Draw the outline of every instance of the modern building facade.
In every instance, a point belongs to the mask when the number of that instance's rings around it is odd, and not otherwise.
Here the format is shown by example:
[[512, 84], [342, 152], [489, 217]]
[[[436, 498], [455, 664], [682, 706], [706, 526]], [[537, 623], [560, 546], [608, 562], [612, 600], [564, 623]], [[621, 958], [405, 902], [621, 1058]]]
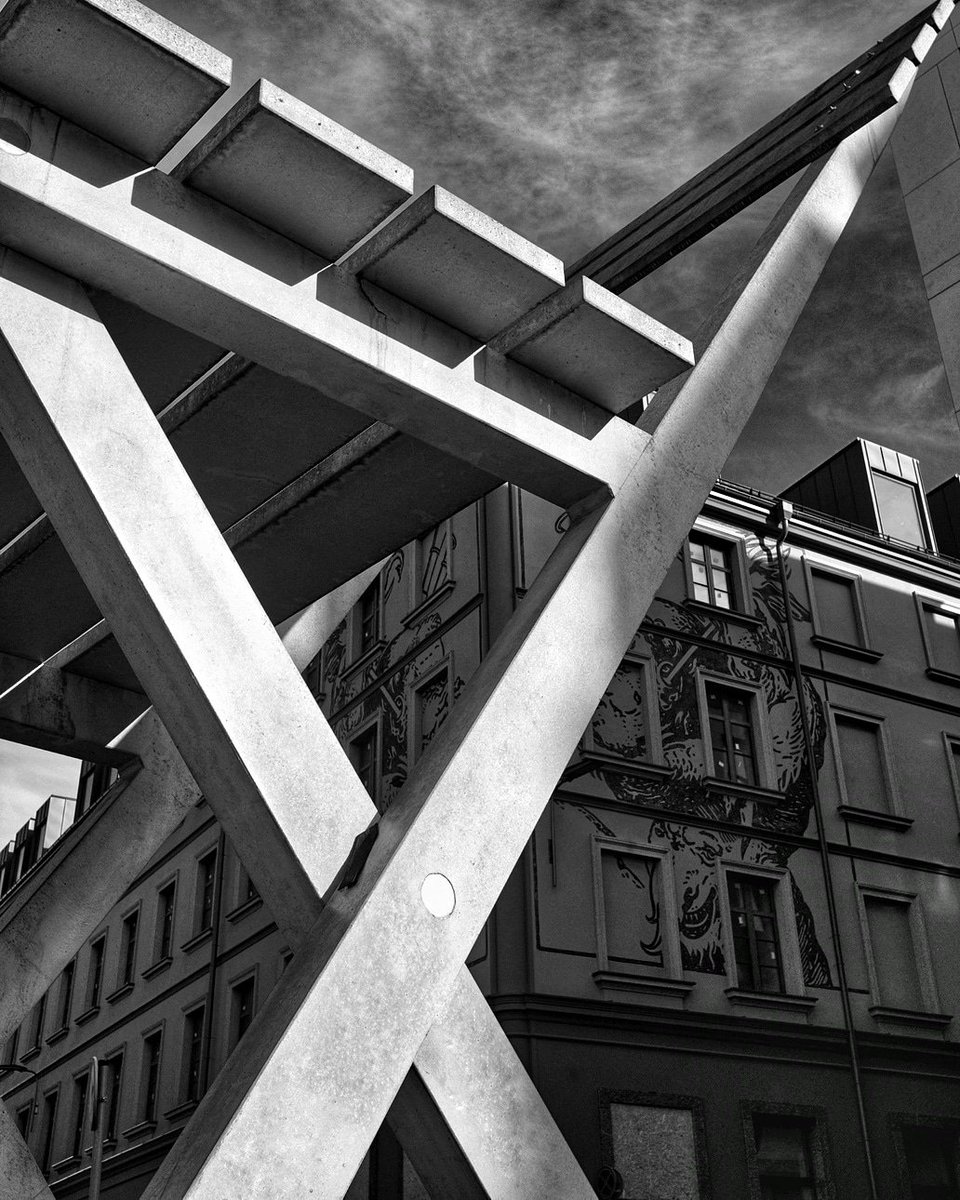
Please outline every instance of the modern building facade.
[[[606, 1197], [868, 1197], [871, 1171], [882, 1200], [960, 1197], [960, 963], [955, 952], [960, 920], [960, 563], [937, 552], [943, 495], [928, 507], [915, 459], [858, 441], [777, 499], [720, 480], [675, 561], [468, 962], [590, 1179]], [[59, 1196], [86, 1196], [91, 1135], [81, 1125], [91, 1056], [105, 1064], [104, 1197], [135, 1198], [283, 973], [291, 952], [209, 809], [202, 802], [100, 926], [2, 1054], [33, 1072], [5, 1076], [2, 1095]], [[390, 804], [561, 535], [565, 513], [506, 485], [392, 556], [305, 676], [381, 812]], [[381, 1134], [350, 1195], [419, 1197], [424, 1192], [391, 1135]]]

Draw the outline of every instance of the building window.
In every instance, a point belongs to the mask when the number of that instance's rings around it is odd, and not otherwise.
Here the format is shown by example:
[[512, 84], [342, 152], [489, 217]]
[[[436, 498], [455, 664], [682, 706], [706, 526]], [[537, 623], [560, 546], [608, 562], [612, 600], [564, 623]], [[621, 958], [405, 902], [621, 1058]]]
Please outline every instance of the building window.
[[860, 577], [827, 569], [812, 564], [805, 559], [804, 564], [807, 577], [813, 627], [813, 642], [823, 647], [875, 661], [881, 657], [880, 653], [869, 648], [869, 639]]
[[886, 1023], [942, 1027], [949, 1022], [950, 1017], [938, 1012], [938, 997], [920, 901], [917, 895], [861, 885], [856, 889], [866, 955], [872, 1002], [869, 1012], [878, 1020]]
[[156, 1030], [144, 1038], [143, 1046], [142, 1073], [142, 1121], [151, 1123], [155, 1122], [157, 1115], [162, 1043], [162, 1030]]
[[911, 482], [875, 470], [871, 471], [877, 503], [881, 532], [890, 537], [919, 548], [928, 548], [929, 544], [921, 514], [917, 486]]
[[784, 992], [785, 988], [775, 903], [775, 883], [771, 880], [731, 874], [727, 878], [729, 902], [738, 988], [756, 992]]
[[238, 907], [248, 904], [260, 899], [260, 894], [254, 882], [244, 866], [238, 859], [237, 893], [236, 902]]
[[354, 657], [361, 657], [370, 651], [379, 642], [381, 635], [381, 589], [379, 579], [375, 579], [362, 594], [355, 611]]
[[449, 665], [443, 665], [415, 684], [412, 690], [412, 743], [410, 747], [410, 761], [416, 761], [435, 736], [449, 714], [451, 702]]
[[42, 1042], [46, 1008], [47, 1000], [47, 994], [44, 994], [34, 1007], [31, 1029], [30, 1046], [30, 1050], [39, 1050]]
[[843, 815], [856, 820], [880, 820], [884, 824], [892, 823], [900, 827], [908, 827], [912, 820], [903, 817], [887, 748], [882, 718], [832, 709], [831, 713], [838, 765], [838, 779], [841, 802], [839, 810]]
[[363, 786], [371, 797], [375, 796], [377, 785], [379, 750], [379, 726], [374, 722], [349, 742], [349, 758]]
[[960, 682], [960, 615], [934, 600], [923, 600], [917, 596], [917, 602], [927, 663], [927, 674], [932, 678], [947, 682]]
[[185, 1102], [198, 1102], [201, 1094], [202, 1052], [205, 1011], [204, 1005], [192, 1010], [186, 1015], [184, 1035], [184, 1070], [183, 1091]]
[[751, 863], [723, 861], [718, 865], [718, 890], [727, 983], [726, 994], [734, 1005], [806, 1014], [816, 1004], [816, 998], [805, 994], [791, 878], [786, 869]]
[[[5, 1063], [12, 1064], [16, 1064], [19, 1051], [20, 1027], [18, 1026], [9, 1036], [4, 1046], [2, 1054], [2, 1059]], [[1, 1077], [5, 1072], [0, 1072]]]
[[597, 959], [594, 980], [603, 991], [652, 991], [659, 997], [671, 994], [678, 1005], [693, 985], [683, 981], [675, 885], [669, 852], [604, 837], [594, 837], [593, 842], [593, 862]]
[[956, 1129], [931, 1126], [903, 1125], [900, 1130], [903, 1144], [903, 1164], [909, 1189], [910, 1200], [960, 1200], [960, 1174], [958, 1161], [960, 1148]]
[[87, 986], [87, 1010], [94, 1009], [99, 1006], [102, 988], [102, 983], [106, 942], [106, 935], [104, 934], [91, 945], [90, 962]]
[[63, 1030], [69, 1025], [71, 1013], [76, 964], [74, 959], [65, 967], [61, 977], [61, 981], [59, 997], [58, 1028]]
[[89, 1076], [86, 1072], [75, 1079], [74, 1088], [74, 1118], [71, 1148], [71, 1156], [77, 1160], [82, 1156], [85, 1131], [86, 1101]]
[[823, 1111], [805, 1106], [783, 1105], [761, 1106], [760, 1111], [752, 1111], [744, 1104], [743, 1113], [750, 1186], [750, 1200], [825, 1200], [834, 1194], [829, 1178], [828, 1161]]
[[757, 755], [752, 716], [754, 699], [753, 694], [708, 681], [704, 684], [709, 728], [711, 774], [720, 779], [750, 785], [759, 784]]
[[584, 749], [587, 754], [615, 758], [622, 762], [659, 762], [661, 758], [659, 712], [655, 686], [655, 675], [648, 660], [629, 653], [617, 670], [599, 705], [585, 734]]
[[77, 819], [97, 802], [105, 791], [115, 782], [119, 774], [117, 769], [106, 764], [86, 761], [82, 764], [78, 785], [75, 819]]
[[123, 1053], [113, 1055], [104, 1061], [104, 1065], [106, 1076], [106, 1103], [103, 1115], [103, 1136], [106, 1141], [115, 1142], [117, 1138], [120, 1096], [122, 1079], [123, 1059]]
[[170, 958], [172, 953], [175, 910], [176, 888], [176, 881], [171, 881], [158, 891], [158, 900], [156, 941], [156, 953], [155, 960], [159, 962]]
[[231, 1050], [235, 1047], [249, 1027], [254, 1015], [255, 991], [255, 976], [251, 975], [234, 985], [231, 990], [230, 1045]]
[[445, 520], [416, 541], [414, 559], [414, 583], [413, 608], [417, 609], [442, 590], [446, 590], [452, 578], [451, 565], [451, 556], [453, 541], [450, 522]]
[[736, 575], [735, 561], [736, 547], [731, 543], [704, 537], [698, 534], [690, 537], [688, 542], [689, 568], [692, 599], [719, 608], [730, 610], [736, 607], [735, 579]]
[[28, 1141], [32, 1107], [32, 1103], [29, 1103], [16, 1110], [15, 1121], [17, 1129], [24, 1141]]
[[124, 918], [121, 931], [120, 968], [119, 986], [132, 985], [135, 977], [139, 918], [139, 910], [135, 910]]
[[57, 1110], [58, 1092], [55, 1090], [45, 1094], [43, 1103], [40, 1142], [40, 1153], [38, 1161], [41, 1169], [45, 1174], [49, 1173], [52, 1161]]
[[212, 929], [217, 859], [217, 851], [214, 850], [200, 858], [198, 864], [196, 907], [196, 934]]
[[623, 1197], [669, 1197], [673, 1200], [700, 1200], [708, 1195], [708, 1174], [702, 1100], [692, 1097], [600, 1090], [601, 1153], [605, 1164], [614, 1168], [623, 1180]]

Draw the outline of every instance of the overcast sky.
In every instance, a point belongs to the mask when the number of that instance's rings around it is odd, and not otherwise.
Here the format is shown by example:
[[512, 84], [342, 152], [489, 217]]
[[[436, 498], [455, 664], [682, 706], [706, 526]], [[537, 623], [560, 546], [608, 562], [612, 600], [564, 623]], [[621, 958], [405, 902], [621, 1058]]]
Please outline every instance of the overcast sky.
[[[822, 3], [749, 0], [295, 0], [154, 0], [153, 8], [234, 57], [236, 86], [243, 91], [260, 74], [414, 167], [417, 192], [437, 182], [570, 263], [911, 16], [920, 6], [888, 0], [826, 0]], [[858, 434], [918, 456], [928, 488], [960, 469], [960, 443], [892, 161], [883, 160], [724, 475], [775, 493]], [[691, 335], [776, 207], [780, 193], [761, 201], [632, 289], [627, 298], [684, 334]], [[0, 743], [0, 843], [49, 793], [72, 787], [76, 771], [45, 755], [24, 764], [22, 752]]]

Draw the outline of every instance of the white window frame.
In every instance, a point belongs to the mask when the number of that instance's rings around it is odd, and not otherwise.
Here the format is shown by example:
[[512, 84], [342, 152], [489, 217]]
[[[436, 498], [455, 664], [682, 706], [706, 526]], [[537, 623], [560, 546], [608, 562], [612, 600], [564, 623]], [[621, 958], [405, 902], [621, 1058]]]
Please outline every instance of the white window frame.
[[454, 677], [452, 652], [448, 652], [444, 658], [431, 667], [425, 674], [408, 681], [406, 688], [406, 710], [408, 715], [407, 744], [408, 763], [411, 767], [420, 757], [420, 723], [418, 707], [418, 694], [431, 683], [443, 671], [447, 671], [447, 688], [448, 710], [452, 708]]
[[[913, 821], [903, 810], [901, 794], [895, 774], [884, 717], [878, 714], [855, 709], [845, 705], [828, 702], [828, 731], [836, 770], [839, 799], [837, 810], [840, 815], [847, 819], [869, 824], [888, 826], [902, 830], [909, 828]], [[856, 723], [875, 727], [878, 735], [877, 740], [881, 769], [890, 805], [890, 812], [868, 809], [852, 803], [847, 788], [839, 733], [837, 727], [837, 717]]]
[[[721, 527], [698, 522], [683, 543], [682, 551], [686, 589], [686, 604], [716, 614], [755, 620], [753, 612], [753, 597], [747, 564], [744, 538]], [[696, 540], [714, 541], [729, 549], [733, 591], [730, 609], [725, 609], [695, 598], [690, 543], [691, 536]]]
[[[761, 685], [698, 667], [696, 671], [696, 687], [705, 781], [717, 788], [734, 793], [777, 792], [777, 778], [765, 695]], [[714, 751], [711, 734], [706, 689], [707, 683], [714, 683], [729, 690], [751, 694], [750, 715], [754, 737], [758, 781], [754, 786], [731, 780], [724, 780], [714, 774]]]
[[[684, 979], [675, 879], [671, 851], [649, 845], [602, 835], [594, 835], [591, 840], [591, 858], [593, 877], [594, 913], [596, 941], [596, 968], [592, 976], [602, 990], [609, 989], [646, 992], [682, 1000], [694, 985]], [[661, 916], [660, 926], [664, 960], [662, 969], [638, 963], [635, 970], [625, 970], [622, 964], [611, 965], [608, 952], [603, 885], [602, 856], [606, 853], [617, 853], [654, 862], [657, 866], [656, 877], [658, 881]]]
[[636, 667], [641, 671], [643, 684], [644, 720], [644, 732], [647, 743], [647, 755], [643, 759], [618, 754], [600, 745], [594, 734], [592, 717], [584, 733], [582, 744], [583, 752], [591, 757], [619, 764], [663, 766], [662, 735], [654, 661], [650, 653], [627, 650], [617, 671], [626, 666]]
[[[933, 1024], [946, 1025], [951, 1018], [940, 1013], [938, 993], [920, 894], [916, 892], [910, 892], [857, 882], [855, 895], [866, 961], [871, 998], [870, 1013], [876, 1020], [907, 1024], [920, 1023], [927, 1024], [923, 1017], [936, 1018]], [[924, 1008], [917, 1010], [907, 1010], [891, 1008], [883, 1004], [880, 980], [870, 934], [866, 903], [869, 898], [900, 904], [907, 908], [913, 955]]]
[[[807, 555], [803, 555], [803, 566], [807, 589], [813, 632], [810, 639], [821, 648], [877, 662], [883, 653], [872, 648], [861, 576], [812, 559]], [[852, 585], [854, 616], [859, 638], [858, 643], [848, 643], [834, 637], [823, 627], [823, 619], [817, 604], [815, 576], [830, 578]]]
[[[717, 864], [718, 894], [727, 985], [724, 991], [732, 1000], [761, 1007], [788, 1008], [803, 1012], [812, 1007], [815, 998], [808, 996], [804, 983], [791, 875], [787, 868], [724, 858]], [[731, 874], [773, 883], [774, 906], [785, 993], [754, 992], [741, 987], [737, 975], [736, 956], [729, 893], [729, 878]]]

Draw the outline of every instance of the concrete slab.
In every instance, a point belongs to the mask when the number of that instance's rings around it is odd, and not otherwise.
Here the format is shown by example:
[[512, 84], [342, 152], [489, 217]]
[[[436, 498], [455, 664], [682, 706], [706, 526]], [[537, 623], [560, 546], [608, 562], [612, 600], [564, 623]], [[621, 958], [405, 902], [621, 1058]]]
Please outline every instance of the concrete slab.
[[928, 299], [932, 300], [937, 296], [960, 282], [960, 252], [955, 256], [934, 269], [923, 277]]
[[960, 245], [960, 209], [955, 202], [960, 188], [960, 157], [904, 197], [921, 269], [925, 275], [955, 256]]
[[694, 363], [692, 343], [601, 286], [581, 275], [530, 311], [490, 342], [489, 349], [510, 357], [554, 379], [613, 413], [619, 412]]
[[262, 78], [254, 85], [171, 173], [183, 182], [296, 241], [327, 259], [337, 259], [412, 195], [414, 170]]
[[560, 260], [435, 184], [342, 260], [341, 268], [369, 280], [484, 342], [519, 318], [522, 314], [565, 283], [564, 268]]
[[960, 156], [960, 143], [957, 138], [940, 72], [934, 70], [926, 74], [919, 75], [914, 84], [909, 103], [891, 139], [902, 190], [908, 194]]
[[134, 0], [9, 0], [0, 10], [0, 82], [148, 162], [156, 163], [230, 85], [231, 59]]

